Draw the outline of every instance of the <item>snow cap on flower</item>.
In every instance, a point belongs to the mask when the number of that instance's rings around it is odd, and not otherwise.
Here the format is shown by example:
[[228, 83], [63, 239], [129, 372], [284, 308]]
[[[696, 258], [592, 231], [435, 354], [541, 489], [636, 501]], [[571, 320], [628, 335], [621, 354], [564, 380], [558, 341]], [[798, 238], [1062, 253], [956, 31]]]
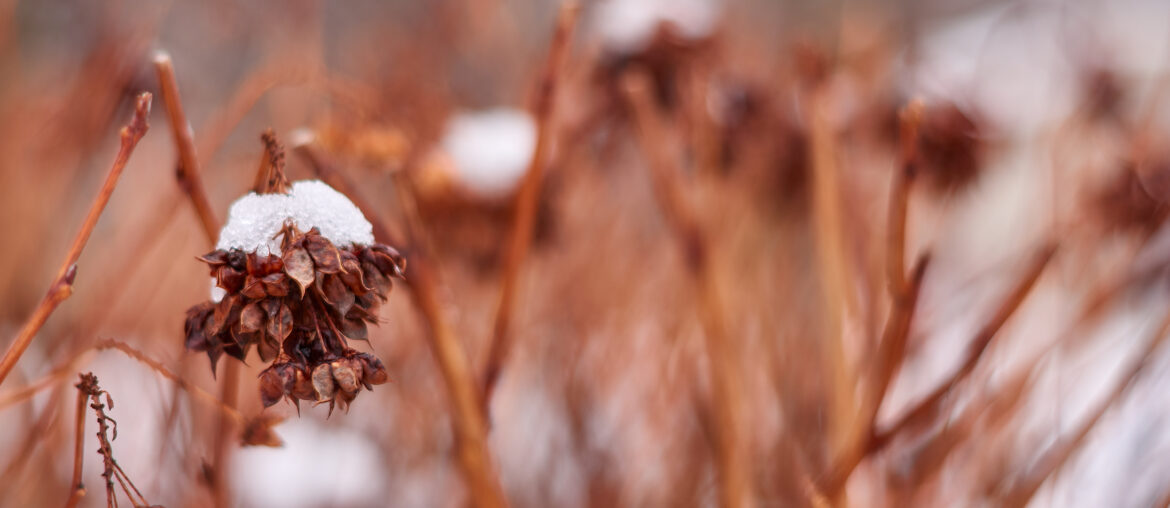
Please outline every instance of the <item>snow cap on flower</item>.
[[324, 237], [337, 246], [370, 245], [374, 243], [372, 226], [357, 207], [345, 196], [319, 180], [294, 181], [288, 194], [258, 194], [253, 192], [236, 200], [230, 208], [228, 221], [221, 231], [216, 248], [220, 250], [240, 249], [246, 253], [271, 254], [280, 255], [281, 230], [287, 220], [291, 220], [300, 231], [307, 231], [316, 227]]
[[442, 141], [442, 149], [452, 158], [456, 179], [470, 191], [486, 195], [500, 195], [513, 190], [526, 171], [536, 145], [536, 129], [534, 121], [528, 113], [514, 109], [500, 108], [476, 112], [466, 112], [455, 115], [448, 121]]

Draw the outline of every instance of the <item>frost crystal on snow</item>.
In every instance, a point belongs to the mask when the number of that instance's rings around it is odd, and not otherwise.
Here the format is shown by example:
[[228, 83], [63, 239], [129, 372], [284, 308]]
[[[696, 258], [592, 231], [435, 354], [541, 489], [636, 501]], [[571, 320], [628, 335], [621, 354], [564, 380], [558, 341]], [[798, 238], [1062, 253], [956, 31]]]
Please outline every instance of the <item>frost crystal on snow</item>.
[[300, 231], [307, 231], [314, 227], [318, 228], [323, 236], [339, 247], [354, 245], [369, 245], [374, 242], [372, 227], [357, 207], [347, 198], [323, 182], [315, 180], [293, 182], [289, 194], [261, 194], [251, 193], [235, 201], [230, 208], [228, 220], [221, 232], [216, 248], [222, 250], [238, 249], [249, 252], [280, 254], [281, 236], [280, 231], [286, 220], [291, 220]]
[[536, 126], [530, 115], [522, 111], [501, 108], [471, 113], [464, 113], [454, 116], [447, 124], [442, 142], [443, 150], [452, 158], [459, 182], [473, 191], [489, 195], [505, 193], [513, 189], [526, 171], [536, 145]]

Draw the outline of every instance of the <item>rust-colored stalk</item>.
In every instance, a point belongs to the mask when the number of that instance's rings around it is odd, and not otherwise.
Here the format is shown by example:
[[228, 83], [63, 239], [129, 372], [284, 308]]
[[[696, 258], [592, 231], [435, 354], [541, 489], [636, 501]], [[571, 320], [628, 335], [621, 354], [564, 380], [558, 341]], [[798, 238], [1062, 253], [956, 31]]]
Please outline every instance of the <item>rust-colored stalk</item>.
[[500, 290], [491, 340], [489, 344], [486, 364], [482, 370], [483, 398], [486, 406], [511, 348], [510, 323], [520, 272], [531, 245], [540, 194], [553, 130], [552, 123], [556, 95], [563, 61], [567, 52], [579, 10], [578, 2], [570, 0], [562, 4], [547, 60], [538, 84], [533, 111], [537, 126], [536, 141], [530, 162], [515, 199], [515, 208], [504, 256]]
[[[193, 204], [209, 244], [215, 245], [220, 225], [212, 209], [201, 179], [201, 171], [191, 127], [185, 115], [172, 62], [169, 53], [161, 51], [156, 53], [154, 61], [161, 91], [167, 108], [172, 132], [178, 155], [178, 168], [176, 176], [181, 187]], [[213, 492], [216, 506], [228, 506], [228, 478], [224, 471], [226, 458], [231, 442], [230, 437], [234, 421], [221, 413], [216, 435], [213, 469], [214, 473]], [[234, 362], [227, 362], [224, 370], [220, 401], [234, 410], [237, 401], [239, 377], [239, 365]]]
[[858, 426], [853, 436], [851, 444], [840, 453], [824, 482], [824, 492], [833, 500], [845, 485], [850, 475], [870, 451], [870, 442], [875, 432], [874, 425], [886, 392], [894, 376], [900, 367], [905, 356], [905, 348], [929, 258], [924, 255], [917, 263], [905, 293], [897, 296], [886, 325], [878, 352], [870, 391], [862, 402]]
[[[405, 275], [413, 303], [423, 316], [430, 330], [429, 346], [438, 364], [452, 408], [452, 423], [456, 441], [457, 460], [472, 504], [487, 508], [508, 506], [495, 474], [487, 441], [486, 420], [475, 380], [465, 353], [444, 315], [437, 293], [438, 281], [425, 250], [425, 241], [416, 214], [407, 206], [408, 242], [403, 243], [379, 220], [374, 208], [356, 192], [356, 187], [342, 174], [333, 168], [305, 138], [294, 145], [294, 151], [308, 162], [319, 178], [349, 197], [373, 225], [376, 240], [387, 243], [413, 246], [405, 251], [408, 260]], [[401, 196], [409, 197], [401, 179], [397, 183]]]
[[211, 239], [213, 244], [218, 234], [219, 224], [213, 211], [202, 184], [200, 164], [196, 154], [193, 133], [183, 110], [171, 57], [168, 53], [161, 51], [155, 55], [154, 62], [162, 95], [167, 109], [174, 141], [178, 154], [178, 162], [177, 177], [180, 185], [193, 204], [206, 236]]
[[138, 142], [145, 134], [149, 127], [148, 118], [151, 102], [151, 93], [144, 92], [137, 97], [133, 119], [120, 130], [121, 145], [103, 185], [91, 206], [88, 213], [51, 285], [46, 295], [9, 346], [0, 362], [0, 384], [2, 384], [34, 337], [58, 305], [72, 294], [74, 278], [77, 270], [76, 263], [113, 192], [118, 179]]
[[84, 392], [79, 390], [77, 400], [75, 414], [75, 436], [74, 459], [74, 466], [72, 475], [70, 496], [67, 502], [66, 506], [70, 508], [74, 507], [86, 493], [82, 480], [84, 444], [84, 434], [87, 396]]
[[999, 506], [1012, 507], [1025, 507], [1045, 481], [1063, 466], [1085, 441], [1088, 435], [1109, 409], [1117, 404], [1143, 371], [1153, 360], [1159, 348], [1166, 340], [1170, 327], [1170, 311], [1168, 311], [1133, 364], [1119, 379], [1113, 389], [1081, 424], [1067, 437], [1052, 445], [1036, 463], [1010, 490], [1004, 491], [995, 504]]
[[1056, 252], [1057, 248], [1055, 243], [1048, 243], [1035, 256], [1013, 288], [1009, 291], [996, 311], [978, 332], [969, 344], [961, 364], [953, 373], [889, 428], [876, 436], [873, 446], [880, 447], [905, 427], [927, 421], [936, 414], [948, 394], [971, 373], [997, 333], [1023, 302]]
[[821, 90], [813, 90], [808, 101], [810, 130], [809, 147], [812, 169], [812, 218], [815, 242], [817, 276], [823, 301], [823, 321], [825, 325], [823, 351], [828, 390], [827, 418], [828, 422], [828, 443], [831, 456], [843, 455], [854, 440], [852, 423], [855, 417], [855, 375], [851, 372], [845, 352], [846, 333], [849, 322], [855, 318], [856, 306], [853, 300], [853, 289], [845, 243], [845, 224], [837, 158], [836, 137], [827, 115], [827, 94]]
[[920, 100], [913, 100], [900, 113], [900, 152], [899, 156], [900, 168], [894, 173], [889, 204], [889, 210], [887, 256], [887, 275], [891, 297], [896, 301], [906, 292], [905, 261], [905, 239], [910, 189], [916, 173], [918, 130], [924, 105]]
[[735, 349], [728, 336], [722, 303], [705, 236], [696, 214], [687, 201], [676, 178], [671, 156], [665, 147], [663, 127], [651, 95], [649, 77], [642, 71], [634, 70], [622, 75], [622, 88], [626, 99], [632, 107], [642, 150], [647, 158], [656, 199], [681, 248], [689, 275], [700, 298], [700, 320], [703, 327], [712, 387], [710, 420], [714, 435], [721, 504], [726, 507], [754, 506], [751, 470], [745, 442], [739, 428], [743, 415], [741, 382], [736, 375]]
[[848, 444], [838, 453], [824, 483], [829, 498], [835, 498], [853, 471], [866, 455], [870, 439], [874, 433], [874, 424], [889, 386], [905, 359], [905, 350], [915, 309], [929, 258], [925, 255], [918, 260], [911, 279], [907, 282], [904, 265], [906, 224], [910, 191], [917, 162], [917, 133], [923, 104], [915, 99], [900, 112], [900, 139], [899, 170], [895, 172], [891, 185], [889, 204], [887, 248], [887, 287], [892, 305], [872, 369], [867, 391], [861, 402], [860, 415], [850, 432]]

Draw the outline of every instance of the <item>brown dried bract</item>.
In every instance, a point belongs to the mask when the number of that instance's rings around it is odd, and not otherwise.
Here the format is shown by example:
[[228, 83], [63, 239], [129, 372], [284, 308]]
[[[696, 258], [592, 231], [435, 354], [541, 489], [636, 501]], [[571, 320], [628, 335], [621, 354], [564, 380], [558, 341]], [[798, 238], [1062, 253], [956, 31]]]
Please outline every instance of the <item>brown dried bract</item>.
[[270, 406], [285, 397], [299, 405], [300, 400], [335, 403], [346, 409], [361, 388], [386, 382], [389, 376], [379, 359], [348, 347], [347, 340], [367, 340], [367, 324], [376, 323], [376, 308], [389, 297], [393, 278], [402, 278], [406, 260], [395, 249], [381, 244], [338, 248], [315, 228], [305, 233], [288, 224], [284, 225], [281, 256], [218, 250], [198, 258], [209, 265], [211, 275], [226, 293], [221, 302], [203, 302], [188, 309], [185, 327], [187, 349], [207, 353], [214, 373], [219, 357], [226, 354], [243, 361], [254, 344], [262, 361], [273, 363], [260, 374], [260, 389], [263, 405]]

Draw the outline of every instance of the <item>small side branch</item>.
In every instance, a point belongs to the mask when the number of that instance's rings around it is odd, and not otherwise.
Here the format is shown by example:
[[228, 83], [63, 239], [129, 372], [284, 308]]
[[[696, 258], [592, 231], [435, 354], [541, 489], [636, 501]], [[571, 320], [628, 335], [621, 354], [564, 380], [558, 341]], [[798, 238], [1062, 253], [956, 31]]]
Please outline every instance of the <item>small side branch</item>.
[[148, 119], [151, 103], [151, 93], [144, 92], [137, 97], [134, 115], [130, 123], [123, 127], [120, 132], [121, 144], [104, 184], [95, 198], [83, 223], [45, 296], [8, 348], [0, 362], [0, 385], [4, 381], [40, 329], [57, 306], [72, 294], [74, 281], [77, 269], [76, 264], [101, 214], [115, 189], [118, 180], [134, 149], [149, 128]]
[[1049, 243], [1038, 252], [1031, 263], [992, 316], [977, 333], [968, 346], [963, 360], [958, 369], [898, 420], [888, 429], [876, 436], [872, 447], [880, 448], [904, 428], [929, 421], [940, 409], [947, 395], [972, 372], [993, 339], [1000, 329], [1021, 305], [1058, 249], [1055, 243]]

